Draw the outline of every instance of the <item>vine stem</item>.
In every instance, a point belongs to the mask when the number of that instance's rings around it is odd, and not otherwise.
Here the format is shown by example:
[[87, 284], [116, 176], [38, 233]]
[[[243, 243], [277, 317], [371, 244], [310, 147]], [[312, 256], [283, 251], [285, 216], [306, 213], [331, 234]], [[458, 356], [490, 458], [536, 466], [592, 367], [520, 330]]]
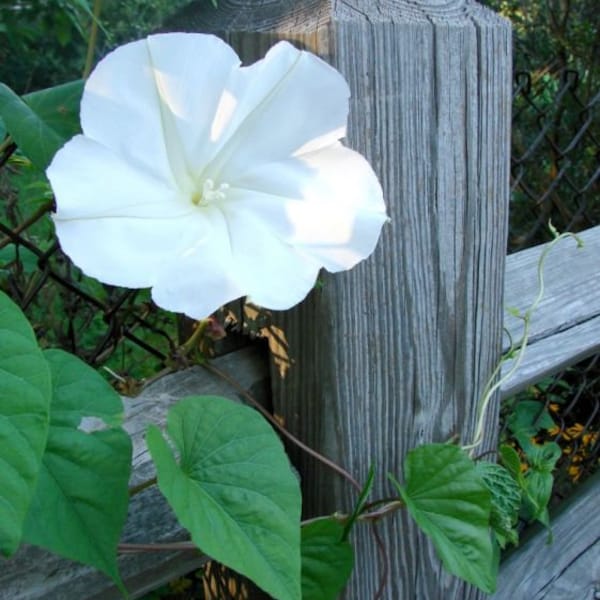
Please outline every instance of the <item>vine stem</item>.
[[[236, 380], [220, 369], [209, 363], [204, 362], [199, 365], [224, 381], [232, 387], [285, 437], [291, 442], [305, 452], [345, 479], [360, 493], [363, 489], [358, 482], [350, 473], [334, 462], [311, 448], [296, 437], [277, 421], [273, 415], [268, 411], [242, 386]], [[209, 321], [206, 319], [199, 322], [191, 337], [180, 348], [183, 356], [189, 354], [201, 338]], [[150, 487], [156, 483], [156, 477], [131, 488], [129, 492], [131, 497]], [[167, 368], [161, 375], [171, 372], [172, 368]]]
[[199, 366], [201, 366], [222, 379], [234, 388], [250, 404], [280, 432], [285, 437], [291, 442], [305, 452], [344, 478], [356, 489], [360, 492], [362, 488], [355, 478], [343, 468], [311, 448], [296, 437], [291, 433], [282, 425], [245, 389], [234, 379], [227, 374], [216, 367], [208, 363], [204, 363]]
[[85, 63], [82, 76], [86, 80], [90, 73], [94, 57], [94, 53], [97, 41], [98, 25], [99, 18], [102, 6], [102, 0], [95, 0], [93, 8], [93, 16], [91, 25], [90, 36], [89, 36]]
[[[507, 354], [502, 358], [485, 385], [478, 411], [478, 419], [473, 440], [470, 444], [463, 446], [463, 450], [470, 450], [471, 454], [483, 442], [484, 424], [488, 406], [495, 392], [511, 378], [520, 367], [529, 341], [532, 315], [541, 303], [545, 290], [543, 269], [547, 256], [557, 243], [566, 238], [572, 238], [576, 241], [579, 248], [583, 246], [581, 238], [571, 232], [559, 233], [550, 222], [549, 226], [554, 238], [543, 250], [538, 261], [537, 268], [538, 293], [529, 308], [522, 314], [514, 315], [523, 320], [523, 334], [520, 341], [516, 345], [512, 345]], [[516, 347], [517, 349], [513, 364], [507, 373], [497, 380], [505, 361], [512, 358]]]
[[[122, 553], [146, 552], [169, 551], [190, 551], [199, 550], [198, 546], [191, 541], [179, 541], [181, 542], [159, 543], [120, 543], [117, 550]], [[398, 510], [404, 506], [401, 501], [391, 502], [380, 510], [361, 514], [357, 520], [370, 522], [373, 527], [374, 532], [378, 545], [382, 543], [379, 536], [374, 527], [379, 520], [389, 514]], [[300, 525], [305, 526], [325, 518], [334, 519], [338, 521], [343, 522], [349, 519], [351, 515], [335, 513], [336, 514], [312, 518], [301, 521]], [[383, 573], [387, 573], [387, 568], [385, 568]], [[387, 579], [387, 574], [382, 579]]]

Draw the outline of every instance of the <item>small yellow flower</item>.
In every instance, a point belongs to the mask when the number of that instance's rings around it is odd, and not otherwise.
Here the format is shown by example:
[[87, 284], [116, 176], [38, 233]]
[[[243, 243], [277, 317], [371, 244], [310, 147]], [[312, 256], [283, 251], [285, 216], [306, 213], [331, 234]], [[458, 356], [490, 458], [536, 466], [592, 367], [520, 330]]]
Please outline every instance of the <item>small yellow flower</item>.
[[572, 480], [574, 482], [579, 481], [577, 480], [581, 477], [582, 471], [582, 470], [580, 466], [573, 465], [568, 468], [568, 473]]
[[566, 435], [570, 436], [569, 437], [565, 439], [576, 439], [581, 435], [584, 430], [584, 425], [580, 423], [575, 423], [574, 425], [566, 429]]

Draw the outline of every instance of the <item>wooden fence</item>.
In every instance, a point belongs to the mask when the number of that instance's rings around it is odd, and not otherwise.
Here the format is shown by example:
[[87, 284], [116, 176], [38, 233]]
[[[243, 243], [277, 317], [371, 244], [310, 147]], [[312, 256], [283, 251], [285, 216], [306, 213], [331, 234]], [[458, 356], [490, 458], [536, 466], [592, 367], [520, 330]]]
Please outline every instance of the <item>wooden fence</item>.
[[[524, 306], [533, 299], [539, 247], [506, 257], [511, 89], [511, 40], [509, 23], [469, 0], [219, 0], [219, 12], [186, 10], [171, 29], [216, 32], [232, 44], [248, 62], [257, 59], [278, 39], [287, 39], [325, 58], [347, 77], [352, 93], [348, 143], [368, 158], [381, 179], [392, 219], [374, 256], [349, 273], [329, 277], [299, 308], [273, 316], [273, 327], [284, 334], [280, 348], [289, 364], [284, 376], [260, 348], [245, 349], [218, 359], [218, 366], [271, 402], [293, 433], [364, 481], [370, 464], [376, 465], [381, 483], [374, 492], [386, 495], [385, 473], [401, 474], [404, 453], [420, 444], [458, 436], [466, 443], [473, 435], [477, 403], [484, 384], [501, 356], [504, 305]], [[586, 248], [575, 253], [568, 242], [550, 258], [546, 299], [533, 320], [532, 345], [520, 373], [501, 391], [504, 396], [600, 348], [600, 281], [597, 275], [600, 246], [600, 227], [584, 233]], [[379, 531], [387, 547], [391, 566], [385, 597], [391, 600], [470, 600], [486, 596], [444, 572], [431, 546], [405, 514], [382, 522]], [[119, 597], [105, 577], [32, 548], [25, 548], [0, 572], [0, 597], [15, 600], [91, 598], [108, 600]], [[236, 392], [203, 371], [194, 370], [169, 376], [144, 391], [142, 397], [128, 402], [128, 428], [134, 439], [135, 470], [132, 484], [147, 478], [152, 468], [141, 437], [148, 422], [161, 423], [169, 404], [188, 393], [214, 393], [234, 397]], [[122, 574], [134, 598], [202, 562], [203, 558], [191, 552], [125, 555], [121, 559]], [[186, 538], [155, 489], [148, 489], [133, 499], [124, 542], [169, 541]], [[292, 458], [302, 475], [306, 516], [351, 507], [352, 492], [311, 460], [290, 448]], [[353, 600], [373, 598], [381, 572], [380, 558], [368, 532], [356, 532], [357, 567], [344, 597]], [[511, 565], [501, 574], [498, 598], [543, 598], [533, 587], [554, 581], [559, 562], [548, 562], [526, 595], [510, 591], [519, 570]], [[496, 448], [498, 395], [489, 412], [482, 452]], [[577, 546], [570, 555], [598, 559], [598, 537], [584, 548]], [[600, 518], [588, 511], [569, 525], [586, 529]], [[593, 584], [589, 572], [572, 586]], [[516, 559], [521, 570], [530, 562], [528, 556]], [[565, 547], [543, 550], [558, 557]], [[509, 317], [504, 325], [514, 331], [517, 326]], [[571, 598], [588, 598], [575, 591]]]

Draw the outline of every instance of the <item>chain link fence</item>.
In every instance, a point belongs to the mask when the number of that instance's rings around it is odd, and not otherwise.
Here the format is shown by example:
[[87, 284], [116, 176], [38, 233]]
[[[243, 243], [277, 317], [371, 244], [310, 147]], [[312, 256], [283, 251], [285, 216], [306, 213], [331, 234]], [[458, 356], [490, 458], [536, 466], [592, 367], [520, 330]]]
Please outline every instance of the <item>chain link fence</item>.
[[[513, 252], [550, 240], [552, 236], [548, 226], [549, 221], [560, 231], [577, 232], [600, 224], [600, 89], [592, 94], [577, 72], [568, 69], [556, 74], [550, 68], [534, 73], [517, 73], [514, 86], [511, 173], [511, 203], [509, 245], [508, 251]], [[540, 431], [536, 441], [555, 441], [563, 451], [556, 470], [553, 501], [558, 502], [570, 493], [574, 487], [598, 468], [600, 457], [600, 354], [573, 366], [537, 384], [518, 396], [515, 401], [538, 402]]]
[[511, 162], [512, 190], [509, 253], [552, 239], [548, 227], [549, 220], [560, 231], [579, 231], [600, 224], [600, 90], [589, 99], [579, 92], [581, 81], [577, 72], [570, 70], [557, 74], [543, 70], [535, 75], [528, 73], [516, 73], [513, 102], [512, 154]]

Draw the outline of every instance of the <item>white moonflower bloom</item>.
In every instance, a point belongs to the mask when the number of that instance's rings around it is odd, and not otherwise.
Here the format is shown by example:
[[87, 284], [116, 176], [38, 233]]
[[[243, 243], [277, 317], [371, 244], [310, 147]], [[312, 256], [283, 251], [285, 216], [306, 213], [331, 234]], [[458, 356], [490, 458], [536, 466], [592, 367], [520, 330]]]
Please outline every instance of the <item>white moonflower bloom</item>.
[[366, 159], [338, 142], [345, 134], [349, 94], [347, 83], [337, 71], [317, 57], [281, 41], [263, 59], [245, 68], [229, 45], [211, 35], [174, 33], [151, 36], [116, 49], [101, 61], [86, 82], [81, 105], [82, 134], [73, 138], [57, 153], [47, 171], [56, 199], [55, 227], [62, 249], [85, 273], [105, 283], [133, 288], [151, 287], [153, 300], [161, 307], [203, 319], [226, 302], [247, 295], [252, 302], [269, 309], [287, 309], [302, 300], [313, 286], [321, 266], [333, 272], [348, 269], [372, 253], [387, 218], [380, 185]]

